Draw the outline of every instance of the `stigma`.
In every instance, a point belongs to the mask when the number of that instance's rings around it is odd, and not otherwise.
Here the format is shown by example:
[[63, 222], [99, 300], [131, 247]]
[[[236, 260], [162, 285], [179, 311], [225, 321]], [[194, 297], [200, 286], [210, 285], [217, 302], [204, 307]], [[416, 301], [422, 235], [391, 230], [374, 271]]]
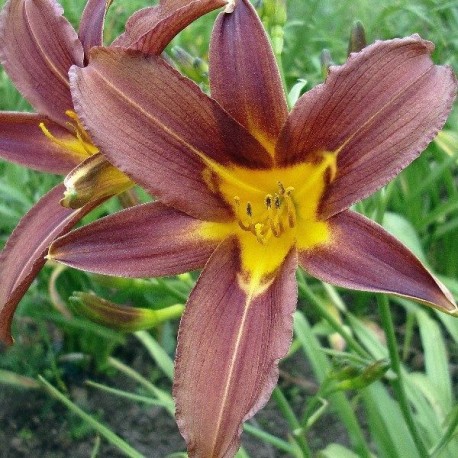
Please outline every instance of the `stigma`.
[[279, 238], [287, 231], [293, 229], [296, 225], [296, 210], [292, 195], [294, 188], [290, 186], [285, 188], [280, 181], [277, 182], [278, 190], [274, 193], [265, 195], [260, 211], [254, 212], [253, 205], [250, 201], [242, 204], [241, 200], [239, 196], [234, 197], [235, 212], [238, 225], [243, 231], [251, 232], [260, 244], [265, 245], [273, 237]]

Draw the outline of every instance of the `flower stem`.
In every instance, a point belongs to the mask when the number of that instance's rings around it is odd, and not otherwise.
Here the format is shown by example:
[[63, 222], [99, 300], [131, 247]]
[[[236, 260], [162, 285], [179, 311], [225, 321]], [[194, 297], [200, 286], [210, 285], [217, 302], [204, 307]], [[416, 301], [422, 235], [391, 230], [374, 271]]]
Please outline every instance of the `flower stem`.
[[303, 429], [300, 424], [300, 423], [280, 388], [277, 386], [274, 390], [272, 396], [276, 403], [282, 414], [288, 423], [292, 432], [292, 436], [299, 447], [305, 458], [312, 457], [311, 451], [309, 448], [305, 438], [303, 435]]
[[384, 328], [391, 363], [391, 367], [397, 376], [391, 382], [394, 391], [398, 401], [403, 417], [410, 432], [417, 448], [419, 455], [424, 458], [429, 457], [429, 454], [420, 436], [414, 421], [411, 410], [409, 405], [404, 387], [400, 361], [391, 312], [388, 299], [386, 295], [378, 295], [377, 300], [383, 328]]
[[321, 299], [313, 293], [306, 281], [302, 271], [298, 269], [298, 278], [299, 280], [298, 285], [301, 292], [316, 308], [320, 314], [329, 324], [333, 329], [341, 335], [349, 347], [359, 355], [367, 359], [370, 356], [366, 350], [347, 332], [333, 315], [329, 313]]

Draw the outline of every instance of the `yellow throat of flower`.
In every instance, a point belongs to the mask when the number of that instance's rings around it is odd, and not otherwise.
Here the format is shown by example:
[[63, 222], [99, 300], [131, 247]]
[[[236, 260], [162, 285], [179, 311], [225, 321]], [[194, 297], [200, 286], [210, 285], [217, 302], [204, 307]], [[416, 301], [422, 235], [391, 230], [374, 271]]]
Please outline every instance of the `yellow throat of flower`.
[[98, 148], [93, 144], [88, 134], [82, 125], [76, 113], [70, 109], [65, 112], [69, 119], [67, 123], [67, 128], [69, 132], [68, 136], [64, 138], [59, 138], [53, 135], [48, 129], [43, 122], [39, 124], [39, 126], [45, 136], [52, 142], [58, 145], [67, 151], [72, 156], [76, 158], [76, 162], [80, 162], [92, 155], [98, 152]]
[[323, 152], [319, 161], [303, 163], [288, 167], [278, 167], [268, 170], [256, 170], [234, 166], [226, 167], [212, 163], [204, 172], [204, 178], [211, 190], [219, 193], [232, 208], [234, 217], [231, 221], [222, 223], [204, 223], [199, 231], [202, 236], [209, 239], [222, 239], [228, 236], [236, 236], [239, 242], [242, 268], [251, 288], [258, 289], [270, 279], [294, 245], [300, 250], [310, 249], [328, 241], [330, 234], [327, 222], [319, 220], [318, 213], [319, 204], [328, 183], [335, 179], [337, 153]]

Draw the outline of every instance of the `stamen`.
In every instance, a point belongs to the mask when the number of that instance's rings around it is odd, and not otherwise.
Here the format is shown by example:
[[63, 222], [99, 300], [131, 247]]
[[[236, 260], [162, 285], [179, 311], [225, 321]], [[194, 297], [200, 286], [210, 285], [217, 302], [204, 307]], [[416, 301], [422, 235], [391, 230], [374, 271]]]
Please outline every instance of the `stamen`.
[[68, 110], [64, 113], [74, 122], [72, 123], [67, 123], [72, 125], [75, 130], [79, 133], [83, 141], [92, 144], [92, 141], [81, 122], [78, 116], [75, 112], [71, 110]]
[[265, 202], [267, 209], [271, 209], [272, 205], [272, 197], [269, 193], [265, 198]]
[[290, 228], [294, 228], [296, 224], [296, 209], [291, 195], [294, 190], [291, 186], [285, 188], [282, 183], [278, 181], [278, 192], [273, 194], [266, 194], [264, 200], [265, 210], [261, 210], [259, 214], [255, 213], [255, 209], [250, 201], [246, 202], [244, 210], [242, 210], [242, 204], [239, 196], [234, 196], [235, 210], [238, 225], [242, 230], [251, 232], [256, 238], [258, 242], [264, 245], [273, 236], [278, 238]]
[[277, 220], [277, 225], [275, 220], [276, 219], [278, 219], [274, 217], [275, 219], [269, 219], [269, 225], [272, 232], [275, 237], [278, 238], [281, 234], [281, 233], [278, 226], [277, 228], [278, 221]]
[[248, 202], [246, 208], [246, 212], [249, 217], [252, 218], [252, 207], [250, 202]]
[[72, 121], [66, 122], [69, 133], [73, 133], [73, 138], [71, 135], [64, 139], [58, 138], [51, 133], [43, 122], [39, 123], [39, 127], [45, 136], [51, 141], [64, 149], [73, 153], [82, 159], [90, 156], [98, 152], [98, 148], [93, 144], [89, 136], [80, 122], [76, 113], [68, 109], [65, 113]]
[[264, 225], [260, 223], [256, 223], [254, 226], [254, 233], [259, 243], [263, 244], [264, 245], [266, 241], [265, 238], [265, 234], [263, 234]]
[[294, 191], [294, 187], [289, 187], [286, 189], [285, 198], [285, 202], [288, 219], [288, 223], [290, 228], [291, 228], [295, 227], [296, 221], [296, 210], [293, 202], [291, 197], [291, 193]]
[[234, 199], [236, 210], [236, 217], [240, 228], [245, 231], [249, 231], [251, 230], [251, 226], [243, 223], [244, 216], [241, 214], [240, 207], [240, 198], [237, 196], [235, 196]]
[[65, 147], [65, 143], [57, 138], [53, 135], [51, 133], [46, 127], [44, 123], [40, 121], [39, 126], [45, 136], [53, 142], [59, 145]]

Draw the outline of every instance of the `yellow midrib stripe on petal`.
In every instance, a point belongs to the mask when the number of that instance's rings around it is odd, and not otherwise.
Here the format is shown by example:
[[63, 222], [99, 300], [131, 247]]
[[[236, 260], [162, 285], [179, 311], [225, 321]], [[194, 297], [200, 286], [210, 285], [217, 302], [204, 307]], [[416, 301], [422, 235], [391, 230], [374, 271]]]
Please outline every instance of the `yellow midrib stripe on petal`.
[[247, 317], [249, 309], [249, 306], [253, 298], [252, 296], [247, 296], [245, 303], [244, 310], [240, 326], [235, 341], [234, 351], [232, 355], [231, 361], [229, 365], [229, 369], [227, 373], [222, 400], [216, 423], [215, 433], [213, 441], [211, 448], [212, 452], [211, 456], [213, 456], [213, 452], [216, 446], [216, 441], [219, 435], [218, 432], [220, 431], [222, 422], [228, 399], [230, 386], [233, 379], [233, 374], [236, 361], [240, 351], [240, 346], [245, 327]]

